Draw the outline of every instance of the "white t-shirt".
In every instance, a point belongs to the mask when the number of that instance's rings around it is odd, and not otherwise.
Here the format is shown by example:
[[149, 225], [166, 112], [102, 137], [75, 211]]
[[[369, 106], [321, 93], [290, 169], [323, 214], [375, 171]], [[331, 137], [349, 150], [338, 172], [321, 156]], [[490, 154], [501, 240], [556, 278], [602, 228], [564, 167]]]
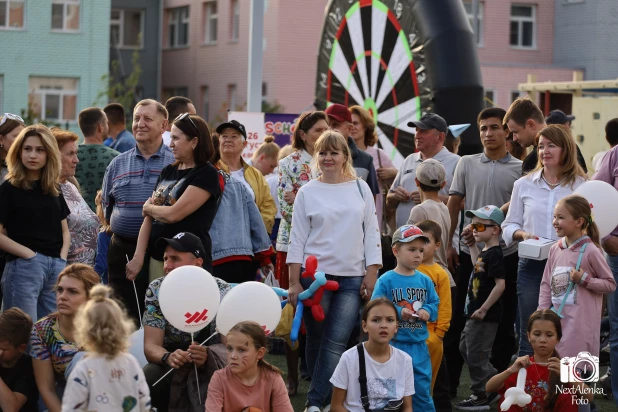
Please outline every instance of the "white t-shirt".
[[[414, 377], [411, 357], [404, 352], [391, 346], [391, 357], [386, 363], [380, 363], [371, 358], [364, 348], [368, 395], [371, 409], [379, 409], [384, 407], [388, 401], [401, 399], [406, 396], [414, 395]], [[344, 403], [345, 409], [351, 412], [364, 412], [361, 400], [359, 377], [359, 363], [357, 347], [354, 347], [343, 353], [330, 381], [336, 387], [347, 391]]]
[[62, 402], [62, 411], [67, 412], [76, 410], [105, 412], [112, 411], [130, 410], [134, 412], [140, 411], [145, 412], [151, 409], [149, 388], [142, 370], [134, 356], [128, 353], [123, 353], [110, 360], [103, 356], [88, 354], [78, 362], [70, 374]]
[[267, 182], [269, 186], [270, 192], [275, 202], [277, 209], [277, 214], [275, 215], [275, 219], [281, 219], [282, 217], [280, 209], [280, 205], [279, 201], [278, 192], [279, 177], [278, 174], [273, 174], [265, 177]]
[[244, 185], [248, 190], [251, 196], [253, 201], [255, 201], [255, 195], [253, 189], [250, 185], [245, 178], [244, 173], [244, 168], [238, 169], [240, 170], [230, 172], [231, 176], [238, 181], [244, 184]]

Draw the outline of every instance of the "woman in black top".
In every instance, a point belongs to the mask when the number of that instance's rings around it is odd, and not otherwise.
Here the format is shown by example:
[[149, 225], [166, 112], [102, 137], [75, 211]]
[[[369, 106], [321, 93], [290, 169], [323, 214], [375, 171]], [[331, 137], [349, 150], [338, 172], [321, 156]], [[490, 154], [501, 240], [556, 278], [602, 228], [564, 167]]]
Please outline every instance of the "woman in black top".
[[163, 276], [163, 256], [157, 254], [153, 244], [161, 237], [171, 238], [181, 232], [191, 232], [201, 239], [206, 251], [203, 267], [212, 272], [211, 243], [209, 231], [217, 209], [217, 200], [221, 193], [219, 182], [219, 174], [210, 162], [214, 152], [212, 140], [207, 124], [201, 117], [185, 113], [176, 118], [171, 128], [171, 140], [170, 145], [176, 161], [162, 170], [152, 196], [143, 206], [144, 221], [139, 234], [138, 243], [135, 254], [127, 266], [127, 278], [134, 279], [142, 268], [147, 250], [151, 252], [150, 271], [150, 281]]
[[[61, 167], [60, 154], [56, 141], [49, 129], [42, 125], [33, 125], [25, 128], [16, 138], [7, 155], [8, 174], [5, 181], [0, 187], [0, 249], [7, 253], [7, 261], [2, 280], [4, 308], [18, 307], [31, 316], [33, 320], [39, 319], [56, 310], [56, 300], [54, 288], [59, 273], [64, 269], [70, 243], [70, 236], [66, 218], [70, 212], [60, 189], [59, 180]], [[6, 228], [6, 235], [1, 232]]]

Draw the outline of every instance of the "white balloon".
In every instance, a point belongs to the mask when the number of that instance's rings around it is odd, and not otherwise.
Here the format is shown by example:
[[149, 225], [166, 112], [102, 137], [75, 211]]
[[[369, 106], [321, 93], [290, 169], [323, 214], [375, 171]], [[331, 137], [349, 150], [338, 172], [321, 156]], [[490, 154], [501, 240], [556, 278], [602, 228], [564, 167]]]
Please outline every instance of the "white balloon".
[[175, 269], [165, 276], [159, 291], [159, 302], [164, 318], [176, 328], [187, 333], [194, 333], [199, 331], [209, 324], [215, 317], [219, 308], [220, 300], [220, 293], [216, 282], [212, 275], [202, 268], [195, 266], [183, 266]]
[[130, 337], [130, 342], [129, 353], [133, 355], [137, 360], [142, 369], [148, 362], [145, 356], [144, 349], [144, 329], [142, 328], [133, 333]]
[[573, 193], [584, 197], [591, 204], [593, 219], [599, 230], [599, 235], [601, 239], [611, 233], [618, 225], [618, 214], [615, 209], [618, 205], [618, 191], [611, 185], [605, 182], [594, 180], [585, 182], [576, 189]]
[[273, 332], [279, 322], [281, 315], [281, 303], [276, 293], [268, 286], [260, 282], [249, 281], [238, 285], [228, 292], [222, 301], [219, 310], [216, 323], [218, 332], [225, 335], [238, 323], [244, 321], [254, 321], [262, 326], [267, 333]]

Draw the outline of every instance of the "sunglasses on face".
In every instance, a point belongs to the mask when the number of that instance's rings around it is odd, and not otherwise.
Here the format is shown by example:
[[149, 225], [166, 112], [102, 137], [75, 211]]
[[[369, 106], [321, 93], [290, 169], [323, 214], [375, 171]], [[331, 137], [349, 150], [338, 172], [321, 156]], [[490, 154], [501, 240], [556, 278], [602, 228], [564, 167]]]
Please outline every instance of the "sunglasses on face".
[[18, 121], [23, 124], [25, 123], [23, 119], [19, 116], [14, 114], [6, 113], [5, 112], [1, 121], [0, 119], [0, 126], [1, 126], [9, 119], [13, 120]]
[[182, 121], [186, 119], [188, 119], [193, 126], [199, 136], [199, 130], [194, 122], [191, 118], [189, 113], [183, 113], [179, 115], [178, 115], [174, 121], [174, 123], [177, 122]]
[[472, 223], [471, 226], [473, 229], [474, 230], [478, 232], [483, 232], [489, 227], [496, 227], [499, 225], [492, 224], [476, 223]]

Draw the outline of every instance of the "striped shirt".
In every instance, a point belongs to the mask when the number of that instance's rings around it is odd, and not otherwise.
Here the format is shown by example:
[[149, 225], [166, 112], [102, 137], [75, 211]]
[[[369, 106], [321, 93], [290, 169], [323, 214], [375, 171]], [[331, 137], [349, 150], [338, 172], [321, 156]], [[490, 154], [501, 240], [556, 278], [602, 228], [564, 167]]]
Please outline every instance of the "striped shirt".
[[102, 204], [106, 217], [110, 223], [113, 233], [130, 238], [137, 238], [143, 221], [142, 208], [147, 199], [151, 197], [162, 169], [173, 162], [174, 157], [170, 148], [162, 144], [158, 152], [145, 159], [137, 147], [121, 154], [114, 158], [107, 168], [103, 182], [102, 191]]

